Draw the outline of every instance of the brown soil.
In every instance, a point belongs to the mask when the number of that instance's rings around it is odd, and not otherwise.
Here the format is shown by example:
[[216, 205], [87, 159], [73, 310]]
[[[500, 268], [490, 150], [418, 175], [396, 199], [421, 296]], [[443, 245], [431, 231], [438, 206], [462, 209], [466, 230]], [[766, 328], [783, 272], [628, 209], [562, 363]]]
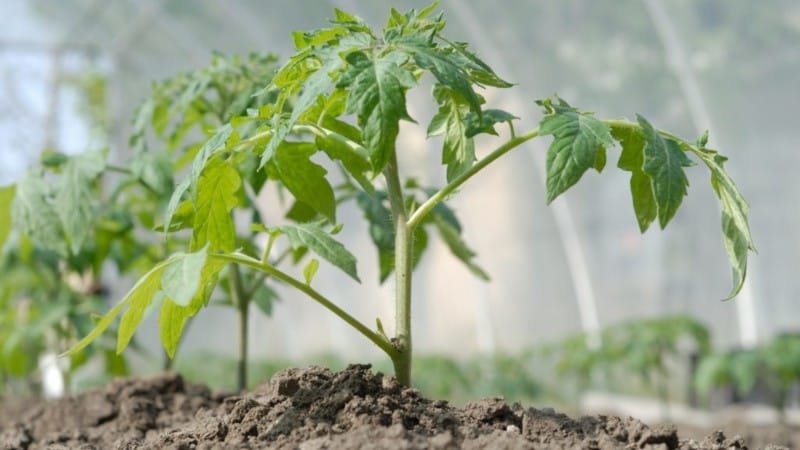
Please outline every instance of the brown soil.
[[402, 388], [393, 378], [370, 372], [369, 366], [355, 365], [337, 373], [319, 367], [283, 370], [255, 391], [240, 395], [213, 394], [207, 388], [186, 383], [180, 376], [170, 374], [144, 379], [119, 380], [103, 389], [52, 402], [0, 408], [0, 449], [129, 449], [152, 448], [187, 449], [253, 449], [258, 448], [299, 449], [340, 449], [371, 448], [414, 449], [489, 448], [512, 449], [746, 449], [741, 438], [727, 438], [719, 432], [699, 441], [680, 439], [674, 427], [666, 426], [649, 427], [635, 419], [599, 415], [573, 419], [549, 409], [526, 409], [517, 404], [509, 406], [500, 398], [489, 398], [456, 409], [443, 401], [427, 400], [416, 389]]

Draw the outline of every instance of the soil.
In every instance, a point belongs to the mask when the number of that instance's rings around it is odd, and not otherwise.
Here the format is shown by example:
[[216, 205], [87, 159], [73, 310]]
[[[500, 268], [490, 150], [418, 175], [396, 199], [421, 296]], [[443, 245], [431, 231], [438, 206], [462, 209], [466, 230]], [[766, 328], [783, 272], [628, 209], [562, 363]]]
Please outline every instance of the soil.
[[245, 394], [217, 394], [202, 386], [186, 383], [179, 375], [167, 374], [153, 377], [119, 380], [102, 389], [51, 402], [0, 406], [0, 449], [137, 449], [144, 448], [191, 449], [457, 449], [742, 449], [747, 448], [743, 439], [716, 432], [700, 440], [681, 439], [674, 427], [666, 425], [650, 427], [635, 419], [601, 415], [574, 419], [549, 409], [524, 408], [518, 404], [509, 405], [500, 398], [488, 398], [457, 409], [446, 402], [426, 399], [417, 390], [400, 386], [394, 378], [373, 372], [368, 365], [353, 365], [338, 373], [319, 367], [284, 370], [256, 390]]

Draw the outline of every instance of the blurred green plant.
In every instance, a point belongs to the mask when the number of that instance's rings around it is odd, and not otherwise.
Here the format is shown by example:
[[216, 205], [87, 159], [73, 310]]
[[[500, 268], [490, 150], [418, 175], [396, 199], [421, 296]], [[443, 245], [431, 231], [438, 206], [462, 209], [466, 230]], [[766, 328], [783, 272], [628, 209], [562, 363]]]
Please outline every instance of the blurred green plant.
[[624, 379], [636, 378], [665, 404], [669, 401], [669, 382], [676, 377], [670, 370], [672, 362], [688, 361], [689, 354], [707, 355], [710, 350], [710, 336], [706, 326], [689, 316], [677, 315], [644, 320], [634, 320], [606, 327], [597, 335], [578, 334], [535, 350], [553, 359], [557, 373], [571, 376], [584, 388], [601, 377]]
[[766, 397], [766, 401], [779, 412], [780, 421], [784, 421], [786, 408], [791, 388], [800, 382], [800, 334], [782, 334], [774, 337], [762, 345], [748, 349], [738, 349], [725, 352], [709, 354], [699, 362], [694, 378], [695, 386], [702, 399], [707, 402], [714, 388], [732, 387], [739, 398], [753, 397], [755, 389], [760, 389]]
[[[164, 230], [158, 221], [171, 196], [175, 175], [185, 170], [201, 147], [206, 131], [215, 128], [232, 117], [267, 101], [256, 93], [275, 71], [274, 55], [251, 55], [247, 58], [214, 56], [209, 67], [154, 84], [152, 95], [138, 109], [131, 139], [132, 155], [123, 165], [115, 165], [105, 151], [89, 151], [73, 156], [51, 151], [43, 153], [41, 166], [22, 177], [17, 184], [0, 189], [0, 242], [11, 236], [1, 257], [5, 275], [0, 279], [2, 321], [8, 324], [0, 332], [0, 342], [3, 346], [2, 374], [26, 378], [35, 367], [38, 356], [46, 350], [63, 353], [97, 324], [89, 318], [106, 305], [99, 286], [103, 271], [113, 266], [118, 273], [138, 277], [189, 241], [180, 237], [165, 242], [155, 230]], [[234, 269], [220, 273], [220, 285], [228, 289], [213, 299], [218, 304], [235, 305], [241, 317], [242, 336], [246, 335], [248, 307], [252, 303], [268, 315], [278, 294], [253, 273]], [[107, 375], [127, 374], [127, 365], [106, 339], [71, 355], [69, 367], [74, 371], [97, 353], [104, 355]], [[105, 121], [102, 109], [104, 83], [95, 75], [68, 79], [72, 85], [87, 88], [86, 114], [92, 123]], [[254, 249], [256, 231], [239, 235], [237, 245]], [[250, 177], [255, 196], [264, 182], [260, 174]], [[179, 210], [173, 223], [173, 231], [185, 226]], [[249, 214], [259, 217], [250, 197], [241, 202], [251, 205]], [[244, 384], [246, 361], [242, 360], [240, 385]], [[168, 363], [177, 351], [177, 343], [170, 352]], [[243, 355], [247, 344], [243, 340], [239, 348]]]

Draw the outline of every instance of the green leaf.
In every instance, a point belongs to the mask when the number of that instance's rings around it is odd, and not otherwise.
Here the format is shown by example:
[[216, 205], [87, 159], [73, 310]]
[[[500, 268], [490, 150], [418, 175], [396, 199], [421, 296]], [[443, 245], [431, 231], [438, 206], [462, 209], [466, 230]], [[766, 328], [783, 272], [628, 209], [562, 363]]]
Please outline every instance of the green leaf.
[[644, 136], [640, 129], [633, 127], [611, 127], [612, 136], [621, 144], [622, 151], [617, 165], [620, 169], [631, 172], [630, 186], [634, 210], [640, 230], [643, 234], [657, 217], [657, 206], [650, 177], [643, 170], [643, 155], [645, 143]]
[[711, 183], [720, 201], [722, 209], [722, 226], [725, 246], [732, 268], [733, 288], [727, 299], [732, 298], [740, 292], [745, 280], [747, 268], [748, 252], [756, 250], [753, 243], [747, 216], [749, 210], [749, 206], [733, 181], [724, 169], [725, 157], [712, 150], [703, 148], [689, 147], [693, 152], [704, 162], [711, 172]]
[[261, 310], [264, 315], [271, 316], [272, 314], [274, 304], [278, 299], [278, 294], [265, 283], [261, 283], [254, 292], [252, 298], [253, 303]]
[[481, 112], [480, 114], [473, 111], [466, 115], [466, 137], [473, 137], [478, 134], [483, 133], [494, 135], [498, 135], [494, 127], [499, 123], [505, 123], [517, 119], [517, 117], [505, 111], [497, 109], [488, 109]]
[[12, 219], [14, 226], [19, 228], [22, 233], [28, 236], [38, 245], [55, 252], [62, 256], [67, 256], [68, 250], [64, 236], [62, 225], [57, 213], [50, 201], [51, 192], [44, 179], [42, 174], [31, 172], [19, 181], [16, 188], [16, 194], [12, 206]]
[[433, 214], [434, 223], [440, 235], [454, 256], [464, 263], [473, 274], [484, 281], [488, 281], [490, 278], [486, 272], [476, 264], [473, 260], [476, 255], [466, 244], [463, 240], [457, 227], [443, 216], [438, 214]]
[[319, 262], [316, 258], [312, 258], [303, 269], [304, 278], [307, 285], [310, 285], [319, 267]]
[[173, 218], [179, 206], [182, 202], [183, 195], [189, 190], [191, 180], [188, 177], [176, 186], [170, 199], [165, 214], [164, 223], [163, 227], [164, 233], [164, 237], [166, 240], [167, 235], [171, 230]]
[[369, 224], [369, 234], [378, 251], [379, 275], [379, 280], [382, 284], [391, 273], [393, 268], [394, 231], [392, 225], [391, 213], [384, 203], [386, 196], [385, 192], [377, 190], [373, 196], [363, 192], [358, 193], [356, 198], [357, 204], [362, 211]]
[[441, 85], [445, 86], [462, 96], [470, 106], [470, 110], [480, 114], [481, 101], [478, 95], [474, 92], [470, 78], [463, 65], [463, 58], [456, 57], [458, 54], [438, 46], [434, 40], [436, 29], [426, 32], [400, 36], [393, 40], [389, 44], [409, 54], [420, 68], [430, 71]]
[[129, 305], [127, 310], [123, 314], [120, 323], [117, 336], [117, 353], [121, 353], [127, 347], [135, 332], [144, 317], [145, 312], [161, 288], [161, 279], [166, 268], [175, 260], [181, 258], [182, 255], [175, 255], [157, 265], [141, 278], [137, 282], [131, 290], [120, 303]]
[[466, 118], [469, 112], [469, 106], [462, 97], [451, 90], [438, 85], [434, 90], [434, 95], [439, 105], [439, 109], [430, 122], [427, 132], [428, 136], [444, 135], [444, 139], [441, 162], [447, 165], [447, 180], [451, 181], [473, 166], [475, 159], [474, 140], [467, 137]]
[[69, 240], [71, 252], [76, 255], [81, 249], [92, 228], [95, 203], [94, 184], [97, 178], [105, 168], [105, 152], [88, 152], [71, 157], [64, 166], [55, 195], [54, 204], [57, 213], [62, 223], [64, 232]]
[[2, 249], [9, 235], [12, 228], [12, 206], [16, 191], [16, 185], [10, 185], [0, 188], [0, 250]]
[[302, 247], [306, 247], [324, 259], [343, 271], [355, 280], [360, 282], [357, 272], [356, 265], [356, 258], [340, 243], [334, 239], [320, 227], [310, 223], [308, 224], [298, 224], [286, 225], [278, 227], [288, 238], [293, 249], [297, 249]]
[[178, 306], [187, 306], [201, 288], [202, 278], [202, 271], [206, 263], [207, 246], [198, 251], [187, 255], [174, 261], [166, 267], [163, 273], [161, 281], [161, 288], [167, 297]]
[[239, 201], [237, 194], [241, 186], [241, 180], [237, 170], [231, 165], [230, 161], [216, 157], [211, 159], [204, 169], [197, 183], [196, 196], [193, 200], [195, 207], [193, 232], [191, 249], [196, 250], [207, 246], [210, 252], [222, 251], [229, 252], [234, 250], [236, 234], [231, 210], [237, 206]]
[[233, 128], [229, 123], [216, 130], [215, 134], [208, 139], [199, 150], [194, 159], [190, 175], [190, 186], [193, 190], [196, 189], [200, 178], [205, 171], [205, 167], [208, 162], [215, 153], [225, 148], [227, 142], [233, 133]]
[[368, 177], [365, 174], [371, 170], [371, 164], [368, 155], [354, 148], [350, 145], [333, 135], [324, 138], [318, 136], [316, 139], [316, 145], [332, 159], [339, 160], [347, 171], [359, 184], [366, 192], [373, 192], [374, 188]]
[[693, 165], [692, 161], [685, 155], [678, 142], [660, 135], [644, 117], [637, 115], [637, 119], [644, 133], [645, 143], [643, 155], [643, 171], [650, 177], [656, 202], [659, 222], [662, 230], [675, 214], [687, 192], [688, 182], [683, 168]]
[[325, 177], [327, 171], [309, 159], [317, 150], [316, 145], [312, 143], [300, 143], [287, 141], [279, 146], [275, 155], [274, 164], [281, 181], [294, 196], [298, 200], [308, 205], [328, 219], [332, 223], [336, 223], [336, 204], [333, 190]]
[[176, 352], [179, 345], [181, 336], [186, 323], [192, 315], [191, 309], [177, 304], [168, 297], [163, 302], [159, 315], [159, 325], [161, 342], [166, 352], [170, 358], [174, 358]]
[[267, 89], [274, 89], [281, 92], [277, 102], [279, 112], [292, 95], [299, 93], [292, 106], [292, 111], [287, 120], [281, 113], [273, 116], [272, 124], [274, 133], [261, 158], [261, 168], [269, 161], [302, 115], [316, 104], [319, 98], [335, 86], [342, 71], [345, 66], [345, 62], [340, 55], [352, 49], [370, 45], [371, 37], [364, 33], [351, 33], [345, 27], [336, 27], [303, 34], [302, 46], [309, 42], [314, 47], [307, 47], [292, 58], [280, 69]]
[[403, 119], [413, 121], [407, 113], [405, 94], [408, 89], [416, 85], [416, 79], [410, 71], [401, 67], [407, 58], [399, 52], [393, 52], [372, 58], [362, 51], [356, 51], [347, 55], [346, 59], [350, 66], [339, 80], [339, 87], [348, 87], [347, 113], [356, 113], [357, 121], [362, 130], [362, 138], [365, 146], [369, 152], [373, 167], [376, 172], [382, 171], [394, 151], [395, 141], [399, 131], [399, 121]]
[[548, 150], [546, 166], [547, 178], [547, 199], [548, 203], [552, 202], [555, 198], [577, 182], [588, 169], [593, 167], [597, 158], [599, 148], [612, 145], [613, 141], [608, 128], [605, 124], [592, 116], [578, 111], [562, 100], [557, 104], [551, 104], [548, 100], [538, 102], [545, 107], [547, 114], [540, 122], [540, 135], [553, 135], [554, 139]]

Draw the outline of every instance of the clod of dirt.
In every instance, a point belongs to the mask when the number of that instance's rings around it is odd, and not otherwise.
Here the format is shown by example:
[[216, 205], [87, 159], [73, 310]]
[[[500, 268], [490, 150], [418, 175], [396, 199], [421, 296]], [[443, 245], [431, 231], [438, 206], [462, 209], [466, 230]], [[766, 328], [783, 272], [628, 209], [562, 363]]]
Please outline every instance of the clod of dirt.
[[575, 419], [548, 409], [525, 409], [518, 404], [509, 405], [499, 398], [489, 398], [456, 409], [445, 402], [426, 399], [417, 390], [400, 386], [393, 378], [371, 372], [368, 365], [353, 365], [338, 373], [319, 367], [283, 370], [256, 391], [240, 395], [212, 395], [206, 388], [184, 383], [180, 376], [172, 375], [118, 381], [105, 388], [54, 402], [36, 404], [20, 414], [0, 410], [0, 449], [41, 449], [45, 448], [118, 449], [162, 448], [175, 449], [250, 449], [265, 448], [288, 449], [486, 449], [745, 449], [742, 439], [728, 439], [718, 432], [702, 441], [680, 440], [674, 427], [649, 427], [638, 420], [599, 415]]

